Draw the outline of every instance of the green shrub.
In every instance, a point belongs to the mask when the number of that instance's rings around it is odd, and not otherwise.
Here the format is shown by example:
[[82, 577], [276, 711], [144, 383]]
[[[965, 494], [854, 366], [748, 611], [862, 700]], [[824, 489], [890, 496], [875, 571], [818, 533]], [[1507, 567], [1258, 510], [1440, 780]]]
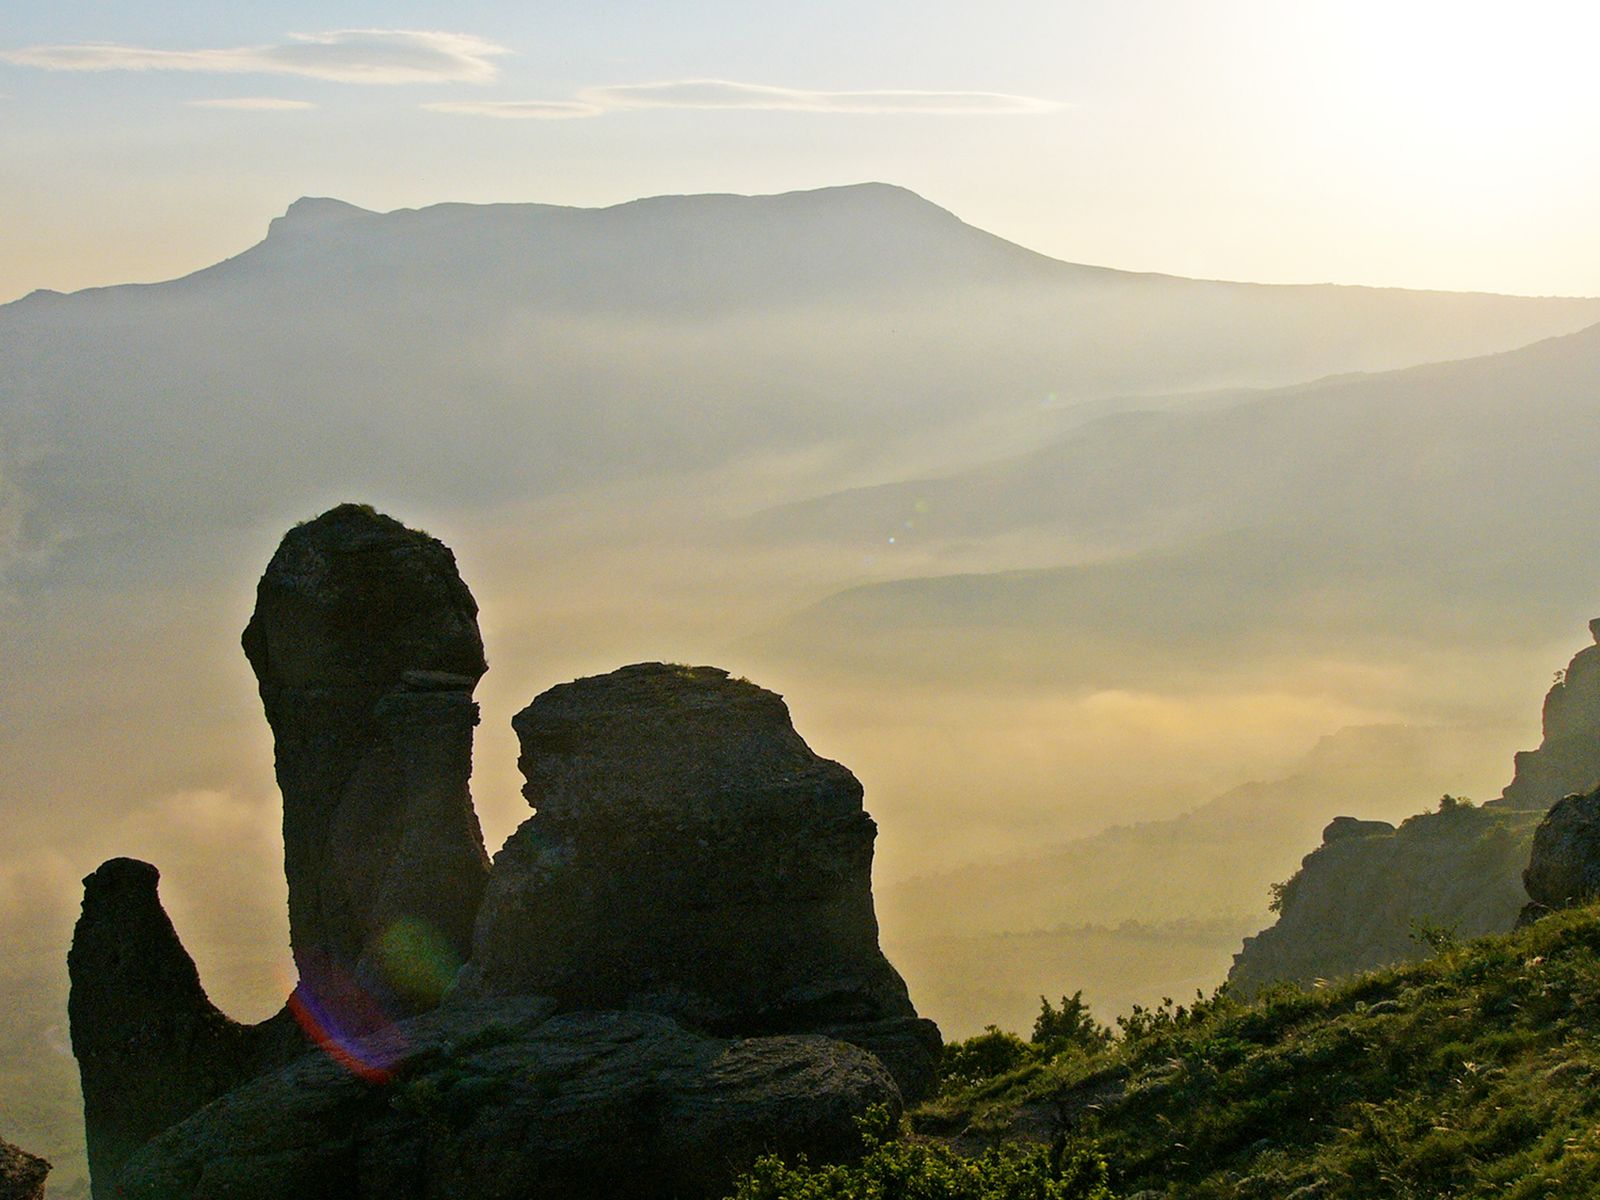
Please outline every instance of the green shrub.
[[859, 1121], [866, 1153], [859, 1164], [811, 1167], [802, 1159], [792, 1165], [775, 1156], [762, 1157], [736, 1184], [731, 1200], [1116, 1200], [1109, 1189], [1106, 1163], [1091, 1146], [1061, 1144], [1051, 1149], [1007, 1147], [972, 1157], [962, 1156], [942, 1143], [909, 1138], [880, 1105]]
[[1034, 1049], [1015, 1034], [990, 1025], [981, 1033], [965, 1040], [950, 1043], [945, 1046], [940, 1059], [939, 1075], [941, 1086], [968, 1086], [996, 1078], [1014, 1070], [1035, 1057]]

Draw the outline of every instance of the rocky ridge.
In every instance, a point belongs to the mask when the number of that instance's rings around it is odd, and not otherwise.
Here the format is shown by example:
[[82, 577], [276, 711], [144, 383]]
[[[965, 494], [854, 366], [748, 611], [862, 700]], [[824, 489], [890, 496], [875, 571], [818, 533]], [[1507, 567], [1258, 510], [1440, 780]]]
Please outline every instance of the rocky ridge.
[[550, 690], [516, 718], [534, 814], [489, 867], [468, 792], [475, 683], [485, 668], [474, 603], [444, 545], [360, 505], [343, 505], [290, 532], [268, 566], [244, 640], [275, 740], [298, 986], [282, 1013], [256, 1027], [234, 1023], [212, 1006], [158, 899], [154, 866], [114, 859], [89, 877], [71, 954], [73, 1041], [83, 1079], [94, 1196], [298, 1197], [593, 1196], [710, 1196], [766, 1149], [841, 1159], [859, 1149], [853, 1118], [875, 1103], [897, 1112], [930, 1081], [940, 1041], [879, 949], [869, 880], [875, 829], [851, 772], [806, 748], [778, 696], [712, 668], [643, 664]]
[[[1325, 829], [1322, 845], [1303, 860], [1300, 870], [1281, 887], [1278, 922], [1245, 942], [1227, 978], [1235, 988], [1248, 993], [1277, 980], [1306, 984], [1426, 956], [1440, 933], [1463, 938], [1508, 930], [1518, 921], [1530, 894], [1552, 896], [1575, 884], [1572, 847], [1557, 848], [1579, 836], [1576, 808], [1566, 809], [1541, 850], [1534, 834], [1547, 810], [1570, 804], [1562, 797], [1591, 791], [1600, 779], [1600, 618], [1588, 626], [1597, 643], [1578, 651], [1544, 699], [1540, 747], [1515, 755], [1514, 777], [1501, 796], [1477, 808], [1445, 797], [1438, 812], [1415, 815], [1396, 828], [1340, 816]], [[1530, 855], [1551, 864], [1549, 869], [1529, 867]], [[1533, 871], [1525, 892], [1524, 868]]]

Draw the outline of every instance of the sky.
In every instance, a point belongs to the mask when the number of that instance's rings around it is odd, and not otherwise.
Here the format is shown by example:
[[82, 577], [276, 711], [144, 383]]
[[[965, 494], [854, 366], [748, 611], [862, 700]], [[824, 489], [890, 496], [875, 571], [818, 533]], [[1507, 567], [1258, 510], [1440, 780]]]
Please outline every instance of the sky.
[[327, 194], [379, 211], [449, 201], [606, 205], [654, 194], [717, 191], [767, 193], [879, 179], [911, 188], [976, 225], [1061, 259], [1206, 277], [1575, 295], [1600, 295], [1600, 76], [1590, 65], [1600, 8], [1571, 0], [1522, 3], [1233, 0], [1000, 0], [991, 4], [820, 0], [811, 4], [465, 0], [461, 3], [266, 2], [249, 5], [12, 0], [0, 16], [0, 296], [174, 277], [248, 248], [295, 197]]

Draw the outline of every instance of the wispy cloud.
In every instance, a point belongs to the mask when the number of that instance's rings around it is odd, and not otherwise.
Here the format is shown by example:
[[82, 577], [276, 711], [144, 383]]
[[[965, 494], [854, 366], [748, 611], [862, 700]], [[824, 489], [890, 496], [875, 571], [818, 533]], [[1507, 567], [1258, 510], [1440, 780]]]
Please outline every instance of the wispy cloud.
[[364, 29], [293, 35], [277, 44], [209, 49], [174, 50], [105, 43], [39, 46], [0, 52], [0, 61], [52, 70], [81, 71], [123, 70], [285, 74], [346, 83], [391, 84], [467, 82], [481, 83], [493, 80], [499, 71], [492, 59], [510, 52], [504, 47], [472, 35], [433, 31]]
[[589, 88], [579, 93], [580, 99], [604, 108], [746, 109], [855, 114], [987, 115], [1040, 113], [1061, 109], [1061, 103], [1032, 97], [990, 92], [890, 90], [836, 91], [806, 90], [711, 79], [703, 79]]
[[312, 109], [317, 106], [310, 101], [265, 97], [239, 97], [193, 100], [187, 102], [188, 106], [200, 108], [257, 111], [295, 111]]
[[580, 101], [537, 101], [454, 101], [429, 103], [422, 106], [427, 111], [505, 119], [533, 119], [544, 120], [592, 117], [604, 111], [597, 105]]
[[796, 89], [731, 81], [703, 79], [592, 87], [580, 90], [574, 100], [498, 101], [449, 101], [423, 105], [429, 111], [510, 119], [559, 119], [596, 116], [610, 111], [648, 109], [757, 110], [841, 114], [894, 115], [1013, 115], [1051, 112], [1066, 107], [1060, 102], [1018, 95], [983, 92], [891, 90], [835, 91]]

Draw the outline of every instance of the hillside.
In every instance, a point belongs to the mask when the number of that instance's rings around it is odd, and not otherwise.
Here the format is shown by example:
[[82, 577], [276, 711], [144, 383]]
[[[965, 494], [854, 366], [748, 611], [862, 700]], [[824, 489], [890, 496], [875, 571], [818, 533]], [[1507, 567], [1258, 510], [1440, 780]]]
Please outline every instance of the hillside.
[[999, 1142], [1039, 1142], [1061, 1133], [1094, 1140], [1107, 1159], [1119, 1194], [1196, 1198], [1301, 1196], [1329, 1200], [1407, 1197], [1584, 1198], [1600, 1187], [1594, 1080], [1599, 1075], [1600, 911], [1591, 907], [1551, 916], [1516, 934], [1448, 945], [1426, 962], [1371, 974], [1315, 991], [1280, 989], [1249, 1005], [1225, 996], [1136, 1014], [1110, 1049], [1089, 1055], [1071, 1051], [933, 1101], [914, 1115], [918, 1130], [972, 1148]]

